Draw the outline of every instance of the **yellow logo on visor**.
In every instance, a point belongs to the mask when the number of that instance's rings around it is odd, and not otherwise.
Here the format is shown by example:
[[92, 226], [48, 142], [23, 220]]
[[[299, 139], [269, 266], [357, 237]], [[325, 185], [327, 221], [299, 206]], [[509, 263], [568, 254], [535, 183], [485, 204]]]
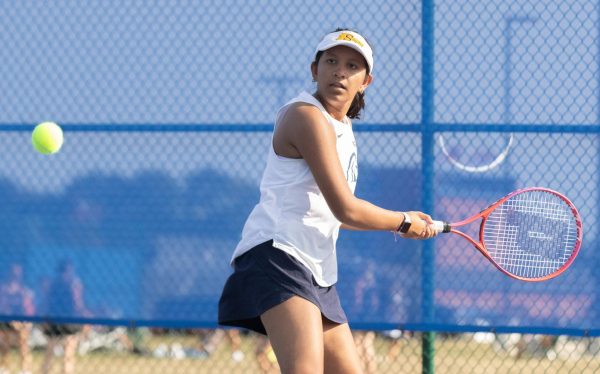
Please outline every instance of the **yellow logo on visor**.
[[336, 40], [344, 40], [353, 42], [361, 47], [365, 46], [364, 45], [362, 42], [351, 34], [347, 33], [341, 33]]

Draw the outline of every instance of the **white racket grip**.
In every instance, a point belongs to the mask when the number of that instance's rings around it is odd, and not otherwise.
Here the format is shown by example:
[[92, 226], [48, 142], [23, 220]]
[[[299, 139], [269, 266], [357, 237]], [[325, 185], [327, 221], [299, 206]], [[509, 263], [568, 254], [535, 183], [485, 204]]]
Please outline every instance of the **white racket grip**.
[[440, 221], [435, 221], [434, 219], [433, 224], [434, 231], [435, 229], [437, 233], [446, 233], [450, 232], [451, 228], [450, 224], [448, 222]]

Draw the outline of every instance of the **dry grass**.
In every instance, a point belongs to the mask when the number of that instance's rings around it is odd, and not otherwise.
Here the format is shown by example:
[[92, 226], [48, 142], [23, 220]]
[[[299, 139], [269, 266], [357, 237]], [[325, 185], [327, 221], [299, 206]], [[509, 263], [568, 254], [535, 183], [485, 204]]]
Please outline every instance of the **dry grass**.
[[[555, 346], [555, 351], [549, 353], [544, 349], [525, 351], [519, 358], [515, 357], [516, 348], [512, 353], [499, 349], [497, 345], [476, 342], [471, 335], [464, 334], [454, 337], [440, 337], [436, 338], [435, 357], [435, 372], [442, 373], [594, 373], [600, 372], [600, 356], [585, 350], [591, 339], [584, 339]], [[232, 350], [225, 340], [212, 355], [204, 358], [182, 358], [142, 356], [126, 352], [104, 351], [96, 352], [77, 357], [76, 372], [80, 374], [92, 374], [105, 373], [109, 374], [162, 373], [200, 374], [207, 373], [262, 373], [257, 362], [255, 354], [258, 341], [254, 335], [243, 335], [241, 348], [246, 357], [240, 362], [235, 362], [231, 357]], [[418, 336], [394, 341], [377, 335], [374, 341], [375, 356], [369, 358], [371, 365], [364, 367], [378, 373], [421, 373], [421, 342]], [[154, 351], [159, 345], [168, 346], [175, 344], [190, 348], [198, 346], [198, 338], [190, 335], [171, 334], [162, 336], [154, 336], [145, 343], [150, 351]], [[11, 373], [17, 373], [18, 355], [14, 349], [9, 356], [9, 368]], [[35, 373], [39, 372], [43, 352], [34, 350]], [[56, 356], [53, 373], [59, 373], [61, 358]], [[362, 335], [357, 333], [357, 341], [362, 341]], [[278, 372], [275, 366], [272, 372]]]

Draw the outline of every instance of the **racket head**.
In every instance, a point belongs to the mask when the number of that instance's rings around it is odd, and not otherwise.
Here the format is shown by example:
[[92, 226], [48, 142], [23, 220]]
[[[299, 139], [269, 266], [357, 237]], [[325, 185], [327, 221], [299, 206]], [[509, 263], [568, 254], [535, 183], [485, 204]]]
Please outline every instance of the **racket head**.
[[544, 281], [558, 276], [570, 266], [579, 252], [583, 236], [583, 228], [581, 218], [574, 204], [566, 197], [560, 193], [546, 188], [532, 187], [515, 191], [499, 200], [483, 211], [479, 235], [480, 242], [491, 262], [506, 275], [525, 281]]

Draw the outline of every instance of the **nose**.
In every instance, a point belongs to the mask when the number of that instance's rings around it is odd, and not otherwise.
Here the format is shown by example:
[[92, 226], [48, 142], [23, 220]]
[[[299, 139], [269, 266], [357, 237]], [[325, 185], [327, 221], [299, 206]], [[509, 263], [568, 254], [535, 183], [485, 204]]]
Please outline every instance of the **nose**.
[[341, 78], [345, 78], [347, 73], [345, 68], [340, 66], [334, 70], [334, 76], [337, 77]]

